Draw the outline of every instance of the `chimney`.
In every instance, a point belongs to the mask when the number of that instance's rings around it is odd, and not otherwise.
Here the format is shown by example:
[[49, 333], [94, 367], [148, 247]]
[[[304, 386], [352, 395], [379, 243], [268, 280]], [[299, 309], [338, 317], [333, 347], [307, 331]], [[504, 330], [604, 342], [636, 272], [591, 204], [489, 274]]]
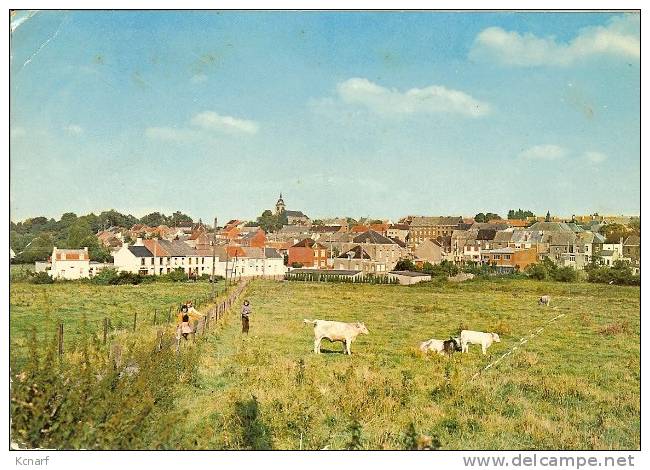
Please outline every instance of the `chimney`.
[[142, 237], [137, 237], [136, 242], [135, 244], [134, 242], [134, 246], [141, 246], [143, 245], [143, 241]]

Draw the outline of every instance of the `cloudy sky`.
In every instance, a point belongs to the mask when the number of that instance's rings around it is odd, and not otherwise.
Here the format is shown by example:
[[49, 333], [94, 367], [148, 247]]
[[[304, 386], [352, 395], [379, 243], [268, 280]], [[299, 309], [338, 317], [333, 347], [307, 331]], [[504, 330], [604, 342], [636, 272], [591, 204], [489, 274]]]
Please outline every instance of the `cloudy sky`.
[[281, 191], [289, 209], [302, 210], [313, 218], [340, 215], [396, 218], [407, 214], [440, 215], [530, 209], [538, 213], [640, 213], [640, 28], [638, 15], [617, 13], [525, 13], [119, 12], [47, 12], [15, 14], [11, 26], [11, 219], [16, 220], [38, 215], [58, 217], [69, 210], [79, 214], [111, 208], [141, 216], [148, 212], [181, 210], [204, 220], [254, 217], [274, 204]]

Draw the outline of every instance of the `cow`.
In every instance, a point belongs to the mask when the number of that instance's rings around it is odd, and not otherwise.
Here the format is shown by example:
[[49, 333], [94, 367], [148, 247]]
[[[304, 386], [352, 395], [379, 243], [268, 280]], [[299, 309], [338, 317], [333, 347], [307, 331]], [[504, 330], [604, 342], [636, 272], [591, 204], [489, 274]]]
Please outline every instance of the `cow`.
[[493, 342], [497, 343], [501, 341], [497, 333], [489, 333], [466, 330], [462, 330], [460, 336], [461, 348], [462, 352], [468, 352], [468, 344], [480, 344], [482, 348], [482, 352], [485, 356], [487, 348], [491, 346]]
[[442, 340], [432, 339], [425, 341], [420, 344], [420, 351], [426, 354], [426, 353], [430, 351], [434, 351], [441, 355], [450, 355], [457, 351], [461, 351], [459, 340], [458, 338], [451, 338], [447, 340]]
[[542, 296], [541, 296], [538, 302], [539, 306], [540, 305], [550, 306], [550, 301], [551, 299], [549, 295], [544, 295]]
[[359, 334], [370, 334], [364, 323], [360, 322], [351, 323], [347, 323], [335, 321], [319, 320], [318, 319], [312, 320], [305, 319], [304, 324], [314, 324], [314, 353], [320, 354], [320, 344], [323, 338], [325, 338], [332, 342], [339, 341], [343, 342], [344, 348], [344, 353], [351, 355], [351, 344]]

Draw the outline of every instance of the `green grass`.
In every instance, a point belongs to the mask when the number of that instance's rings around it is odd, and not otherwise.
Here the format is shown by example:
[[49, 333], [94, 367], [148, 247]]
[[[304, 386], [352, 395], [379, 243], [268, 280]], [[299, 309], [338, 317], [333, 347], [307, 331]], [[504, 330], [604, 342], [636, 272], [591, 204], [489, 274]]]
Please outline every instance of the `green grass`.
[[[154, 308], [158, 311], [156, 321], [166, 321], [170, 307], [176, 308], [181, 302], [191, 299], [197, 299], [210, 293], [211, 284], [205, 282], [185, 283], [156, 282], [138, 285], [97, 285], [81, 282], [62, 282], [46, 285], [38, 285], [22, 282], [12, 282], [10, 286], [10, 327], [12, 350], [12, 356], [19, 357], [29, 341], [34, 330], [38, 341], [50, 341], [55, 334], [58, 323], [63, 321], [65, 342], [73, 342], [78, 338], [84, 320], [88, 331], [100, 333], [103, 328], [103, 318], [109, 318], [113, 329], [132, 328], [134, 315], [137, 312], [137, 325], [149, 325], [153, 324]], [[224, 285], [222, 281], [217, 287], [219, 294], [223, 293]]]
[[[410, 287], [286, 282], [253, 282], [246, 295], [253, 307], [250, 338], [241, 339], [238, 318], [232, 316], [221, 331], [208, 335], [197, 384], [185, 390], [178, 407], [187, 409], [187, 420], [183, 423], [190, 447], [213, 448], [339, 449], [358, 444], [367, 449], [404, 448], [411, 422], [417, 433], [437, 438], [443, 448], [460, 449], [635, 449], [640, 447], [640, 323], [639, 288], [578, 283], [568, 284], [515, 280], [494, 280]], [[470, 347], [470, 353], [451, 357], [423, 357], [416, 350], [420, 341], [457, 334], [460, 327], [501, 333], [502, 343], [494, 344], [483, 357], [478, 346]], [[312, 354], [313, 328], [302, 324], [302, 318], [365, 322], [371, 334], [359, 337], [352, 347], [353, 356], [340, 355], [342, 344], [323, 341], [324, 355]], [[498, 365], [472, 381], [471, 376], [558, 313], [567, 314]], [[548, 292], [552, 297], [552, 309], [537, 306], [537, 299]]]
[[[336, 449], [347, 448], [390, 449], [411, 447], [418, 436], [429, 436], [444, 449], [635, 449], [640, 448], [640, 288], [579, 283], [569, 284], [521, 280], [493, 279], [458, 283], [431, 283], [414, 286], [366, 285], [253, 281], [241, 299], [248, 298], [253, 308], [250, 337], [242, 339], [237, 304], [226, 318], [187, 350], [199, 368], [190, 379], [168, 387], [172, 409], [156, 409], [153, 398], [148, 423], [174, 421], [167, 436], [142, 437], [135, 448]], [[78, 328], [84, 314], [95, 328], [105, 315], [128, 327], [136, 310], [147, 325], [155, 309], [208, 293], [208, 283], [156, 283], [133, 286], [97, 286], [75, 282], [50, 285], [15, 283], [10, 286], [12, 357], [20, 353], [15, 342], [25, 343], [33, 326], [43, 335], [51, 335], [58, 320], [66, 322], [68, 332]], [[443, 339], [462, 328], [498, 332], [503, 340], [482, 356], [478, 346], [470, 346], [470, 353], [447, 357], [423, 356], [416, 350], [420, 342], [433, 337]], [[304, 318], [365, 322], [371, 334], [360, 336], [352, 346], [353, 356], [341, 355], [342, 344], [323, 341], [323, 355], [313, 355], [313, 327], [302, 324]], [[567, 314], [510, 356], [472, 381], [471, 376], [559, 313]], [[551, 309], [536, 305], [541, 294], [552, 295]], [[154, 330], [148, 326], [139, 333], [145, 341], [153, 342]], [[71, 436], [83, 435], [84, 429], [71, 430]], [[82, 440], [84, 448], [97, 446]]]

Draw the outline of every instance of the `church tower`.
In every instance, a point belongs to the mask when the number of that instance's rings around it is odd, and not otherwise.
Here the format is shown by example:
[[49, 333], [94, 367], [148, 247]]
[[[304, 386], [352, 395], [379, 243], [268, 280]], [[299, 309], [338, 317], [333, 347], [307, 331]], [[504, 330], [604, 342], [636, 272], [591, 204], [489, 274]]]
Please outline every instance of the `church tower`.
[[276, 209], [276, 214], [278, 214], [285, 211], [285, 204], [282, 197], [282, 193], [280, 193], [280, 195], [275, 207]]

